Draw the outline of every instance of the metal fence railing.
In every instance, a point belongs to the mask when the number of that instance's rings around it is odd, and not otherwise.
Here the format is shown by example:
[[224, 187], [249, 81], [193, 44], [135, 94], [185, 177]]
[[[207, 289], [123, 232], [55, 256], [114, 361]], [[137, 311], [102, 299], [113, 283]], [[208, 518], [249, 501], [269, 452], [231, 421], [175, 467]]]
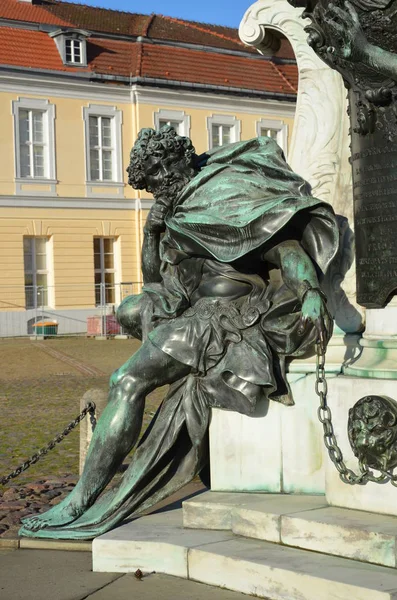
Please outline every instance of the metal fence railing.
[[139, 293], [143, 284], [139, 282], [124, 282], [116, 284], [82, 284], [47, 286], [22, 286], [0, 285], [0, 337], [15, 337], [24, 336], [45, 337], [61, 335], [113, 336], [125, 333], [117, 322], [115, 314], [118, 306], [125, 297]]

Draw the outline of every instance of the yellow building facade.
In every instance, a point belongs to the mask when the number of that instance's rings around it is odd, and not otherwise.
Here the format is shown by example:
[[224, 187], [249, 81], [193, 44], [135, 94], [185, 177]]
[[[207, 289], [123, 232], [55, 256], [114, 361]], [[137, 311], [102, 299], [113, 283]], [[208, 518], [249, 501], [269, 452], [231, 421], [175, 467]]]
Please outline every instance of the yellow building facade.
[[263, 135], [273, 135], [288, 154], [288, 141], [292, 133], [295, 104], [291, 100], [258, 98], [218, 91], [186, 89], [168, 89], [159, 86], [119, 83], [103, 84], [54, 73], [31, 73], [26, 70], [1, 69], [0, 74], [0, 110], [2, 130], [0, 141], [0, 256], [2, 279], [0, 286], [0, 337], [33, 334], [36, 321], [57, 321], [59, 334], [82, 333], [87, 332], [87, 318], [110, 312], [128, 294], [141, 290], [141, 260], [142, 226], [152, 203], [151, 197], [128, 186], [126, 169], [129, 162], [129, 153], [140, 129], [144, 127], [157, 128], [168, 122], [193, 140], [198, 154], [213, 146]]

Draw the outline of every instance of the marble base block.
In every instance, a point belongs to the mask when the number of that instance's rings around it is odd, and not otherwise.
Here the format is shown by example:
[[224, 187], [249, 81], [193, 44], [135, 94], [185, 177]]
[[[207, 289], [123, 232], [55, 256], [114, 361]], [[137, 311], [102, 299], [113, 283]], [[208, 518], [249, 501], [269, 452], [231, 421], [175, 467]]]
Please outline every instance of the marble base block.
[[[213, 408], [210, 430], [211, 490], [218, 491], [321, 494], [325, 492], [325, 476], [323, 432], [317, 416], [319, 400], [315, 392], [315, 380], [316, 359], [314, 356], [303, 359], [295, 360], [289, 365], [288, 379], [296, 406], [285, 406], [273, 401], [264, 401], [257, 406], [255, 414], [251, 416], [244, 416], [237, 413]], [[355, 334], [345, 335], [338, 331], [331, 339], [327, 349], [326, 366], [327, 379], [330, 381], [341, 373], [343, 366], [355, 360], [360, 349], [358, 342], [360, 337]]]
[[285, 406], [273, 401], [265, 402], [257, 407], [256, 413], [252, 416], [244, 416], [237, 413], [213, 409], [210, 429], [211, 489], [215, 491], [309, 493], [324, 493], [325, 487], [322, 440], [322, 429], [317, 419], [318, 399], [314, 392], [315, 378], [314, 373], [290, 373], [289, 378], [296, 404], [295, 406]]

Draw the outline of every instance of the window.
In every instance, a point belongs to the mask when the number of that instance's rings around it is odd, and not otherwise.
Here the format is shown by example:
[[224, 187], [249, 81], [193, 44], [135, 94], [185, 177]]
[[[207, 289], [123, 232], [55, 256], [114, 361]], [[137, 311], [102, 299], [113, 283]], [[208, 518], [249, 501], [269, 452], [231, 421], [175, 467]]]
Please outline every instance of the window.
[[103, 106], [99, 105], [91, 105], [85, 109], [83, 114], [85, 123], [86, 143], [86, 172], [87, 182], [91, 184], [87, 189], [88, 195], [95, 195], [92, 184], [99, 183], [101, 188], [106, 187], [115, 187], [115, 195], [121, 195], [124, 187], [122, 172], [121, 129], [122, 121], [121, 112], [114, 107]]
[[263, 119], [257, 123], [256, 130], [257, 136], [266, 136], [271, 138], [275, 140], [281, 148], [286, 155], [287, 149], [288, 128], [282, 120]]
[[207, 123], [209, 142], [209, 148], [212, 148], [239, 141], [240, 140], [241, 122], [232, 116], [222, 115], [213, 115], [207, 118]]
[[116, 300], [115, 287], [115, 276], [116, 272], [115, 265], [115, 239], [108, 237], [94, 237], [94, 257], [95, 279], [95, 297], [96, 305], [99, 306], [106, 304], [114, 304]]
[[213, 147], [225, 145], [230, 143], [231, 139], [232, 126], [228, 125], [222, 125], [212, 124], [212, 143]]
[[179, 121], [166, 120], [160, 119], [159, 124], [159, 129], [163, 128], [162, 127], [167, 125], [173, 127], [179, 135], [180, 134], [181, 124]]
[[180, 111], [160, 109], [159, 111], [154, 113], [154, 126], [155, 130], [158, 130], [165, 125], [169, 125], [173, 127], [179, 135], [184, 136], [190, 136], [190, 117], [186, 115], [184, 111]]
[[73, 39], [65, 38], [65, 62], [70, 63], [75, 63], [80, 64], [83, 62], [82, 41], [77, 39]]
[[17, 180], [52, 180], [55, 184], [55, 165], [54, 130], [55, 108], [46, 100], [22, 99], [13, 102], [13, 108], [15, 132], [16, 176]]
[[43, 111], [30, 109], [19, 109], [19, 141], [20, 163], [20, 177], [35, 177], [44, 178], [46, 175], [46, 156], [48, 143], [46, 139], [44, 126], [45, 114]]
[[111, 117], [93, 116], [89, 116], [89, 140], [90, 162], [90, 181], [114, 181], [114, 168], [115, 164], [114, 149], [114, 137], [112, 119]]
[[23, 240], [24, 258], [25, 288], [25, 303], [27, 309], [48, 306], [48, 279], [49, 273], [48, 266], [48, 238], [42, 237], [31, 237], [25, 236]]
[[64, 64], [71, 64], [77, 66], [87, 66], [87, 40], [90, 36], [90, 33], [86, 31], [78, 29], [74, 29], [62, 30], [60, 29], [49, 33], [49, 37], [53, 38], [58, 50]]
[[261, 128], [260, 131], [260, 136], [265, 136], [269, 137], [277, 142], [278, 140], [278, 136], [279, 130], [270, 128]]

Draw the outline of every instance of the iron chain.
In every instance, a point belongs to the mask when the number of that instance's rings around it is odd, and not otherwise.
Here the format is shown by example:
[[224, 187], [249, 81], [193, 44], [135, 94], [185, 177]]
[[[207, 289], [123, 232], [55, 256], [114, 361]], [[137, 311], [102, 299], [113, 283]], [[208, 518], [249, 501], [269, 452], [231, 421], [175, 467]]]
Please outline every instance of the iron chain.
[[69, 435], [86, 416], [89, 413], [93, 418], [96, 407], [95, 403], [90, 401], [86, 405], [79, 415], [72, 421], [71, 421], [63, 431], [55, 436], [48, 444], [39, 450], [10, 473], [6, 476], [0, 478], [0, 485], [4, 485], [21, 474], [21, 473], [25, 471], [31, 466], [39, 461], [44, 456], [53, 449], [54, 449], [56, 445], [62, 442], [65, 437]]
[[324, 434], [324, 444], [328, 451], [329, 456], [339, 473], [341, 480], [345, 483], [351, 485], [365, 485], [368, 481], [382, 483], [389, 481], [397, 488], [397, 475], [392, 471], [381, 471], [379, 476], [374, 475], [367, 465], [361, 462], [359, 463], [360, 473], [358, 474], [346, 466], [343, 455], [336, 438], [332, 422], [332, 413], [327, 403], [327, 396], [328, 390], [325, 369], [325, 352], [319, 343], [316, 348], [316, 377], [315, 390], [320, 401], [320, 405], [317, 412], [319, 421], [322, 423]]

